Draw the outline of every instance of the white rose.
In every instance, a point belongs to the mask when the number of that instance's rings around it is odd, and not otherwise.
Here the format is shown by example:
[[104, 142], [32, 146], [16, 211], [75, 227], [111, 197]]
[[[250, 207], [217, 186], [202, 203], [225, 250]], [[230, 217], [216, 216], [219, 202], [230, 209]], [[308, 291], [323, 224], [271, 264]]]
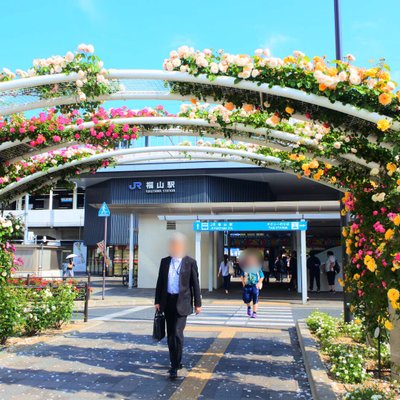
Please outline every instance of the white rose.
[[72, 62], [74, 58], [74, 54], [71, 52], [67, 52], [67, 53], [64, 58], [66, 58], [64, 59], [68, 62]]
[[340, 149], [341, 147], [341, 143], [339, 142], [335, 142], [333, 145], [335, 149]]
[[79, 78], [76, 82], [76, 86], [78, 87], [82, 87], [83, 85], [83, 84], [82, 80], [79, 80]]
[[379, 169], [375, 167], [376, 168], [372, 168], [370, 172], [371, 177], [372, 176], [375, 176], [379, 174]]
[[210, 69], [213, 74], [217, 74], [219, 71], [219, 65], [217, 63], [213, 62], [210, 65]]
[[265, 57], [270, 57], [270, 50], [267, 48], [263, 50], [263, 53]]
[[255, 51], [255, 55], [258, 56], [264, 55], [263, 54], [263, 49], [256, 49]]
[[181, 64], [181, 60], [178, 58], [174, 58], [172, 61], [172, 65], [175, 67], [179, 67]]

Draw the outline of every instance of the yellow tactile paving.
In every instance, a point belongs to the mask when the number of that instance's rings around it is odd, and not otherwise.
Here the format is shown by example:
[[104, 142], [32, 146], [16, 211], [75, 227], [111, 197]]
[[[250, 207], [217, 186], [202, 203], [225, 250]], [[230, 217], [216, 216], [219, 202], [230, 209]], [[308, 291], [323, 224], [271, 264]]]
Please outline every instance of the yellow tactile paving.
[[279, 333], [280, 329], [265, 329], [257, 328], [235, 327], [193, 326], [188, 326], [185, 330], [194, 332], [198, 331], [219, 332], [216, 338], [209, 348], [203, 355], [194, 368], [190, 371], [181, 384], [170, 398], [170, 400], [179, 400], [198, 399], [207, 383], [212, 377], [213, 372], [220, 360], [224, 355], [231, 341], [238, 332], [260, 332]]

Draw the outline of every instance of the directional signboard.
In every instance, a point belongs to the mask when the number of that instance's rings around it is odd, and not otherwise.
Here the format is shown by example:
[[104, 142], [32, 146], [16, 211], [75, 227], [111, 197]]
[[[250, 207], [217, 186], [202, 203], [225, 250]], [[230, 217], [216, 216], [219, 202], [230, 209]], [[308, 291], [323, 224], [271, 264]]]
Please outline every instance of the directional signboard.
[[109, 217], [110, 215], [110, 211], [106, 203], [104, 201], [98, 212], [98, 217]]
[[264, 231], [303, 231], [307, 230], [307, 221], [303, 220], [298, 220], [296, 221], [219, 221], [215, 222], [199, 221], [194, 222], [194, 231]]

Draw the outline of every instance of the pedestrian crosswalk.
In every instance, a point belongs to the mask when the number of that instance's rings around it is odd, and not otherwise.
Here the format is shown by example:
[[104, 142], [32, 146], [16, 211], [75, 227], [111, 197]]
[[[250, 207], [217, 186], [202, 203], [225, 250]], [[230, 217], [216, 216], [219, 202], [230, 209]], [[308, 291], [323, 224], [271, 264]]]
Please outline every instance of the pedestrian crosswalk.
[[202, 308], [201, 314], [189, 316], [187, 323], [195, 325], [213, 325], [257, 327], [275, 328], [282, 327], [282, 328], [293, 327], [295, 323], [293, 316], [291, 306], [269, 306], [267, 305], [259, 306], [257, 313], [257, 319], [249, 318], [247, 314], [247, 309], [245, 305], [237, 306], [229, 305], [225, 306], [221, 305], [207, 305]]

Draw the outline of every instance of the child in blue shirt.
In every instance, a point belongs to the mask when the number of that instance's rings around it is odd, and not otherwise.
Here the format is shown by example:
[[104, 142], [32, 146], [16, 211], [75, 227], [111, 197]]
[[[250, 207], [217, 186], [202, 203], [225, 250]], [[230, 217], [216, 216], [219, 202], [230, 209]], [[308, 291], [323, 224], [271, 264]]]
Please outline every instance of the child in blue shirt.
[[259, 295], [259, 292], [262, 287], [264, 276], [262, 269], [261, 255], [259, 255], [255, 250], [250, 252], [246, 252], [242, 258], [241, 269], [242, 267], [241, 278], [243, 289], [243, 300], [247, 307], [247, 314], [252, 318], [256, 318]]

